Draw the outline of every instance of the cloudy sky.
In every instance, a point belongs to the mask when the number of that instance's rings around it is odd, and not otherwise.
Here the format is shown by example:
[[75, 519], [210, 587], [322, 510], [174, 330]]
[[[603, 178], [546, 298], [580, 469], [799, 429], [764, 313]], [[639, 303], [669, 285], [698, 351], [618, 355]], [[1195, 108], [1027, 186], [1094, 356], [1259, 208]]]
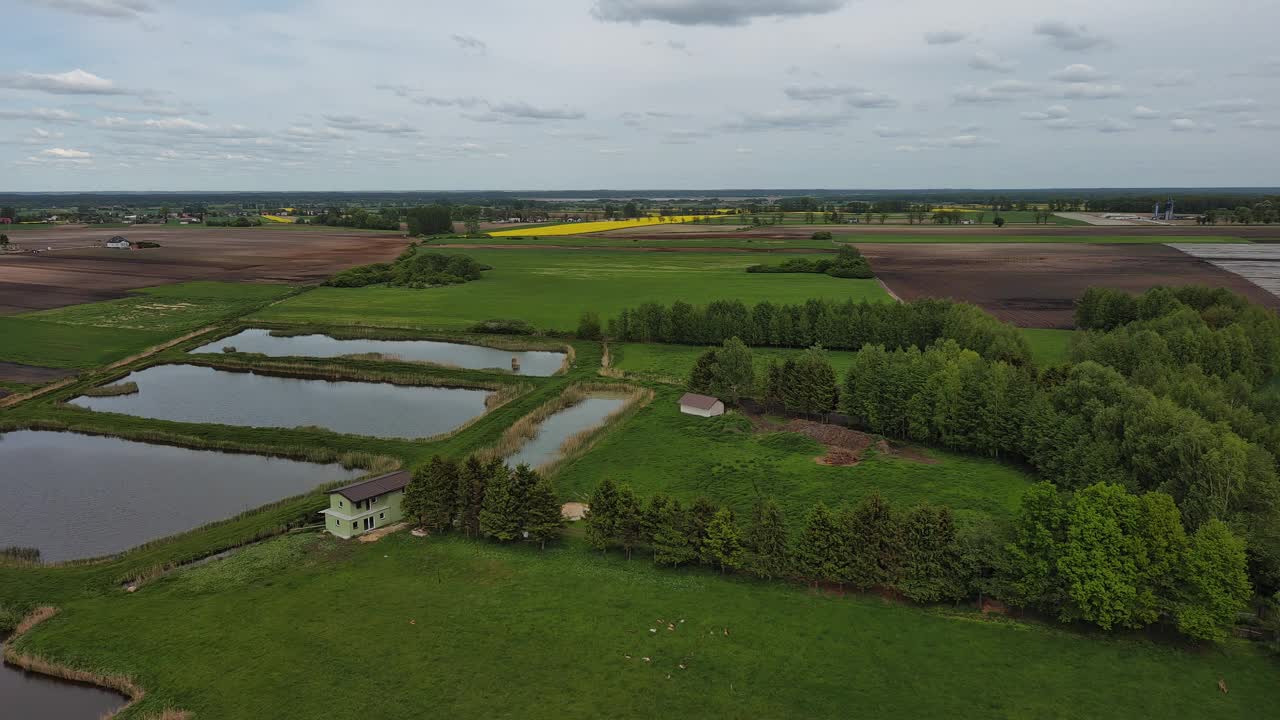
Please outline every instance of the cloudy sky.
[[856, 188], [1110, 186], [1232, 186], [1280, 184], [1280, 4], [1272, 0], [1220, 0], [1210, 6], [1185, 0], [1081, 0], [1044, 9], [1023, 0], [986, 0], [969, 4], [931, 0], [475, 0], [463, 4], [404, 0], [15, 0], [6, 4], [6, 34], [0, 49], [0, 190], [298, 189], [343, 190], [799, 187]]

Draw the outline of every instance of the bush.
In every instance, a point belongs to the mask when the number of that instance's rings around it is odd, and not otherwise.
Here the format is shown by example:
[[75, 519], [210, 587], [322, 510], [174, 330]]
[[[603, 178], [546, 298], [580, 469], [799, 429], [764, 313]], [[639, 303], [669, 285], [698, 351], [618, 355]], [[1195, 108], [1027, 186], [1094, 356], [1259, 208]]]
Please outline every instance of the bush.
[[158, 248], [162, 246], [159, 243], [147, 241], [137, 241], [133, 243], [134, 247], [141, 249], [154, 248]]
[[[803, 259], [792, 259], [775, 266], [765, 265], [752, 265], [745, 270], [749, 273], [803, 273], [826, 274], [832, 277], [851, 279], [869, 279], [875, 277], [869, 264], [857, 249], [848, 245], [840, 246], [835, 259], [822, 259], [814, 261]], [[824, 234], [830, 237], [830, 233], [825, 231], [814, 235]]]
[[816, 240], [831, 240], [833, 237], [831, 232], [827, 231], [818, 231], [811, 234], [811, 239]]
[[602, 332], [601, 323], [598, 314], [593, 312], [584, 312], [581, 317], [577, 329], [576, 336], [581, 339], [588, 340], [599, 340], [602, 336]]
[[528, 335], [536, 334], [535, 328], [526, 321], [517, 319], [490, 319], [475, 324], [469, 328], [469, 332], [487, 334]]
[[460, 284], [481, 278], [481, 272], [492, 268], [476, 261], [468, 256], [459, 254], [453, 255], [423, 251], [416, 243], [411, 245], [392, 264], [378, 263], [354, 267], [335, 274], [324, 284], [333, 287], [360, 287], [384, 283], [394, 286], [419, 289], [444, 285]]

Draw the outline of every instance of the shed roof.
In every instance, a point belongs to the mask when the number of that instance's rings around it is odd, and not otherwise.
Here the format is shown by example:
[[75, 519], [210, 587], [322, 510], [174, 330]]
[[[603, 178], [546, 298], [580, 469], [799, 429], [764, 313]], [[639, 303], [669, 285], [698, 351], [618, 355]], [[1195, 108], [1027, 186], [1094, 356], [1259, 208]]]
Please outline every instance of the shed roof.
[[354, 503], [405, 488], [411, 479], [411, 473], [406, 470], [401, 470], [379, 476], [337, 489], [331, 492], [339, 493]]
[[693, 393], [685, 393], [679, 400], [680, 406], [688, 406], [703, 410], [711, 410], [720, 400], [714, 397]]

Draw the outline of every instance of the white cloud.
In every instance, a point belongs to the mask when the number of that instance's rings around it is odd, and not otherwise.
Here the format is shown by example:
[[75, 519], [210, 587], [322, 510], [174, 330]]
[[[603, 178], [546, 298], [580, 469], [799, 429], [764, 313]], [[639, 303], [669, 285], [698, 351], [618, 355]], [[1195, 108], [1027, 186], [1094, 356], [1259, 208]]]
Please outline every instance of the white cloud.
[[25, 0], [30, 4], [41, 6], [66, 12], [91, 17], [113, 19], [137, 19], [142, 15], [153, 11], [154, 7], [152, 3], [145, 0]]
[[1204, 102], [1197, 105], [1196, 109], [1201, 111], [1231, 114], [1234, 113], [1241, 113], [1252, 112], [1258, 109], [1260, 105], [1257, 100], [1250, 98], [1234, 98]]
[[1254, 118], [1240, 122], [1240, 127], [1248, 129], [1273, 130], [1280, 130], [1280, 122], [1261, 118]]
[[330, 127], [342, 130], [355, 131], [387, 135], [405, 135], [418, 133], [418, 129], [402, 122], [381, 122], [350, 115], [333, 115], [327, 114], [322, 116], [324, 120]]
[[858, 92], [845, 99], [846, 104], [852, 107], [863, 109], [873, 109], [896, 108], [900, 104], [897, 100], [883, 93], [867, 92]]
[[78, 68], [67, 72], [46, 74], [25, 72], [12, 75], [0, 76], [0, 87], [23, 90], [39, 91], [56, 94], [86, 94], [111, 95], [130, 94], [130, 91], [116, 86], [114, 82]]
[[1176, 132], [1214, 132], [1217, 128], [1211, 123], [1205, 123], [1186, 117], [1174, 117], [1170, 123], [1170, 129]]
[[1098, 122], [1097, 127], [1099, 132], [1111, 134], [1129, 132], [1138, 130], [1134, 124], [1118, 119], [1107, 116]]
[[1088, 64], [1075, 63], [1067, 66], [1061, 70], [1055, 72], [1050, 75], [1051, 79], [1063, 82], [1078, 83], [1087, 83], [1099, 81], [1109, 77], [1109, 73], [1103, 72]]
[[1123, 86], [1116, 84], [1106, 84], [1077, 82], [1067, 84], [1062, 92], [1062, 96], [1069, 99], [1081, 99], [1090, 100], [1118, 98], [1127, 96], [1127, 91]]
[[1082, 51], [1109, 45], [1109, 41], [1102, 36], [1089, 31], [1085, 25], [1071, 25], [1064, 22], [1051, 20], [1038, 23], [1033, 29], [1034, 34], [1046, 37], [1056, 48], [1067, 51]]
[[901, 128], [879, 125], [873, 128], [872, 132], [876, 135], [883, 138], [896, 138], [914, 136], [914, 132]]
[[953, 99], [956, 103], [975, 104], [1012, 101], [1018, 96], [1037, 91], [1037, 86], [1018, 80], [1004, 80], [985, 87], [979, 87], [970, 85], [957, 88], [952, 95]]
[[825, 113], [813, 113], [800, 111], [744, 112], [739, 118], [721, 125], [722, 130], [737, 132], [794, 131], [832, 128], [846, 124], [850, 116], [841, 114]]
[[969, 63], [970, 67], [977, 70], [997, 72], [1002, 73], [1009, 73], [1015, 71], [1018, 64], [1016, 61], [1004, 59], [995, 53], [984, 50], [979, 50], [970, 58]]
[[55, 147], [43, 150], [40, 154], [46, 157], [63, 160], [82, 160], [92, 158], [92, 154], [88, 152], [74, 149]]
[[848, 0], [597, 0], [591, 10], [592, 16], [601, 21], [638, 23], [646, 20], [689, 26], [699, 25], [730, 26], [745, 25], [758, 18], [784, 18], [826, 14], [844, 7]]
[[1132, 118], [1142, 120], [1148, 120], [1159, 119], [1162, 115], [1161, 111], [1142, 105], [1137, 105], [1130, 114]]
[[815, 101], [828, 100], [848, 96], [861, 91], [861, 87], [850, 85], [825, 85], [803, 86], [792, 85], [784, 88], [784, 93], [793, 100], [806, 101]]
[[1020, 113], [1020, 117], [1027, 120], [1043, 121], [1045, 120], [1065, 118], [1070, 115], [1070, 110], [1066, 106], [1060, 105], [1052, 105], [1042, 111], [1024, 112]]
[[924, 39], [927, 44], [932, 45], [948, 45], [957, 43], [963, 41], [968, 37], [968, 33], [964, 32], [944, 30], [924, 33]]
[[47, 122], [70, 123], [80, 122], [80, 117], [76, 114], [62, 109], [44, 108], [34, 108], [29, 110], [0, 110], [0, 119], [34, 120]]

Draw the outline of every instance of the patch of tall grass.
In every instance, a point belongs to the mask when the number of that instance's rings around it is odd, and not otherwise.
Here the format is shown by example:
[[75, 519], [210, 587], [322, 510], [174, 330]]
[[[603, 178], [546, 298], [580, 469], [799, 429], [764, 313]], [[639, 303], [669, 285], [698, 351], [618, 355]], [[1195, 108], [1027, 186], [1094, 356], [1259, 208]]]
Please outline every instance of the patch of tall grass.
[[129, 382], [112, 384], [93, 387], [86, 389], [81, 394], [88, 397], [110, 397], [137, 394], [139, 390], [136, 382], [130, 381]]

